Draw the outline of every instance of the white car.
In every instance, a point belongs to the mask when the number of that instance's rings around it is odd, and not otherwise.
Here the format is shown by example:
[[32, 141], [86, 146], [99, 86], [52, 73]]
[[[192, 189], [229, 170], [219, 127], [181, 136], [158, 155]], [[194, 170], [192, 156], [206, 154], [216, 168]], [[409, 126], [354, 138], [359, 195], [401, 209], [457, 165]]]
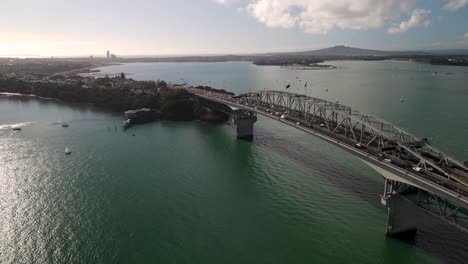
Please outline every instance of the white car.
[[393, 161], [390, 159], [384, 159], [385, 162], [390, 163]]
[[422, 168], [417, 166], [415, 167], [412, 168], [412, 169], [417, 172], [421, 172], [422, 170]]

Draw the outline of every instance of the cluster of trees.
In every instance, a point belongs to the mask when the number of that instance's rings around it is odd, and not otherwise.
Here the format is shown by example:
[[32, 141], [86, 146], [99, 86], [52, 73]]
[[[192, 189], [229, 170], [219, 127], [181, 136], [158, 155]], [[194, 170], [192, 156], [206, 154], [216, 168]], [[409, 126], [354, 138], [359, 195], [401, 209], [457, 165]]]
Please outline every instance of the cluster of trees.
[[[200, 107], [195, 99], [193, 95], [182, 89], [169, 89], [163, 86], [157, 92], [145, 93], [144, 91], [140, 93], [136, 93], [129, 89], [123, 88], [115, 88], [111, 89], [105, 88], [83, 88], [78, 84], [57, 84], [49, 82], [40, 82], [32, 83], [23, 81], [16, 78], [11, 78], [7, 79], [0, 79], [0, 92], [5, 92], [27, 94], [33, 94], [38, 96], [57, 99], [68, 102], [84, 103], [93, 105], [115, 111], [122, 112], [130, 109], [149, 108], [160, 112], [162, 117], [169, 120], [191, 120], [197, 117]], [[135, 82], [135, 85], [149, 85], [147, 82], [143, 83]]]

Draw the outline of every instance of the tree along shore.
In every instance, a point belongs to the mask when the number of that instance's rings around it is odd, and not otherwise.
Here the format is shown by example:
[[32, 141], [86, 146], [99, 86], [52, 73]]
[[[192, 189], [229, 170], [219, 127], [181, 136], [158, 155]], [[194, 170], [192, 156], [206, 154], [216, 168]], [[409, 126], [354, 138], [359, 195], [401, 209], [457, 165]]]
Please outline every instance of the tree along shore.
[[[76, 84], [58, 84], [50, 82], [29, 82], [16, 78], [0, 79], [0, 92], [27, 94], [37, 95], [35, 96], [57, 99], [66, 102], [89, 104], [112, 111], [121, 112], [131, 109], [149, 108], [159, 112], [162, 119], [167, 120], [180, 121], [201, 120], [213, 122], [221, 122], [228, 118], [223, 114], [215, 112], [200, 105], [195, 96], [183, 89], [168, 88], [166, 83], [162, 81], [134, 81], [116, 88], [103, 88], [113, 80], [107, 77], [95, 80], [98, 83], [104, 83], [104, 86], [85, 88]], [[208, 87], [202, 87], [200, 88], [213, 90], [215, 89]]]

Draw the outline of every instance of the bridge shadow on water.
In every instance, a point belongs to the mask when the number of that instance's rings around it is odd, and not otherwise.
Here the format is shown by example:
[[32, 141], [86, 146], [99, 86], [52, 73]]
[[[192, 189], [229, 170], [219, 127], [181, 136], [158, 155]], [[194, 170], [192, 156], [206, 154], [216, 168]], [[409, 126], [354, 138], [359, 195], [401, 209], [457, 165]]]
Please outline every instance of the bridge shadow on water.
[[[324, 152], [319, 149], [313, 149], [289, 138], [282, 137], [275, 134], [266, 129], [257, 126], [254, 141], [251, 143], [256, 146], [268, 149], [270, 151], [275, 152], [296, 163], [317, 172], [314, 176], [325, 177], [327, 181], [336, 186], [354, 194], [358, 197], [379, 209], [386, 215], [386, 209], [380, 202], [380, 195], [382, 194], [384, 186], [384, 181], [382, 176], [358, 161], [350, 164], [335, 159], [331, 156], [331, 152], [337, 151], [341, 151], [338, 147], [330, 146], [331, 151]], [[447, 263], [468, 263], [468, 234], [460, 229], [429, 213], [409, 202], [417, 214], [417, 230], [415, 236], [402, 236], [398, 238], [386, 238], [389, 239], [397, 239], [422, 249], [428, 253]], [[376, 178], [363, 177], [360, 171], [361, 169], [368, 170], [363, 172]], [[382, 237], [384, 233], [385, 222], [382, 222]], [[346, 152], [342, 150], [343, 155], [351, 155]], [[320, 140], [315, 138], [313, 140]]]
[[383, 181], [373, 180], [360, 176], [357, 170], [350, 166], [345, 166], [342, 161], [336, 160], [332, 160], [330, 154], [325, 154], [322, 150], [313, 149], [303, 145], [296, 141], [283, 137], [275, 135], [268, 131], [258, 128], [256, 132], [262, 136], [255, 136], [253, 144], [268, 149], [279, 154], [284, 158], [288, 159], [300, 165], [317, 172], [315, 175], [326, 177], [326, 181], [345, 190], [351, 192], [375, 207], [381, 208], [379, 201], [379, 196], [383, 190]]
[[[205, 144], [216, 160], [221, 161], [228, 159], [229, 161], [224, 163], [229, 167], [225, 169], [238, 171], [241, 174], [247, 174], [251, 173], [250, 166], [244, 166], [252, 161], [253, 152], [252, 151], [253, 145], [251, 144], [253, 141], [235, 139], [236, 135], [235, 132], [229, 133], [225, 130], [225, 124], [212, 124], [201, 122], [196, 126], [200, 134], [199, 135]], [[214, 125], [217, 129], [212, 129]]]

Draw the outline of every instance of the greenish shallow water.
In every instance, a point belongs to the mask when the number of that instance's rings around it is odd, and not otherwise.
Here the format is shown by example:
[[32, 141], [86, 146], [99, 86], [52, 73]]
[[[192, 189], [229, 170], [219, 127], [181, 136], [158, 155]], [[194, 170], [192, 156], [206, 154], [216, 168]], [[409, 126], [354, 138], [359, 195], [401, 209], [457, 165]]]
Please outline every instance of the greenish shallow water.
[[[121, 116], [82, 106], [65, 105], [54, 101], [34, 98], [9, 96], [0, 98], [0, 263], [444, 263], [463, 263], [467, 258], [467, 238], [456, 230], [426, 215], [420, 221], [420, 231], [412, 244], [384, 237], [386, 213], [378, 201], [384, 183], [380, 176], [346, 153], [311, 136], [268, 119], [260, 118], [255, 127], [255, 140], [251, 143], [236, 140], [234, 128], [226, 125], [214, 126], [196, 122], [190, 123], [159, 122], [135, 127], [125, 133], [118, 129]], [[233, 84], [240, 73], [247, 72], [256, 76], [250, 87], [261, 87], [262, 80], [282, 77], [269, 71], [284, 71], [292, 76], [302, 74], [319, 75], [316, 71], [296, 72], [273, 67], [261, 68], [242, 63], [217, 64], [140, 64], [124, 65], [126, 72], [137, 72], [134, 67], [142, 67], [149, 72], [163, 72], [165, 67], [175, 67], [163, 74], [150, 77], [136, 77], [146, 79], [177, 79], [193, 71], [203, 71], [207, 80], [223, 68]], [[411, 100], [401, 106], [398, 93], [396, 107], [390, 110], [363, 103], [363, 111], [379, 113], [415, 132], [435, 125], [424, 124]], [[467, 143], [463, 136], [468, 126], [465, 119], [441, 128], [445, 136], [462, 141], [453, 149], [449, 139], [441, 146], [460, 156], [466, 155]], [[360, 87], [349, 80], [349, 95], [339, 94], [352, 105], [362, 99]], [[355, 71], [355, 67], [367, 67], [369, 72], [376, 66], [350, 63], [342, 72]], [[452, 90], [466, 101], [466, 88], [445, 86]], [[362, 82], [364, 77], [373, 79], [375, 75], [362, 70], [364, 75], [352, 79]], [[447, 104], [449, 120], [458, 106]], [[466, 80], [466, 73], [447, 76]], [[56, 123], [63, 120], [71, 125], [64, 129]], [[24, 129], [19, 132], [10, 129], [14, 123]], [[74, 152], [69, 156], [64, 155], [65, 145]], [[439, 97], [443, 102], [450, 93], [441, 93]], [[393, 102], [382, 99], [382, 107]], [[381, 98], [389, 97], [383, 89]], [[436, 120], [442, 114], [429, 117]], [[430, 130], [431, 134], [438, 135], [438, 131]], [[463, 117], [466, 113], [462, 111], [457, 116]], [[426, 93], [406, 91], [418, 95]], [[283, 76], [282, 82], [291, 81]], [[422, 101], [419, 106], [427, 110]], [[332, 73], [320, 71], [323, 75]]]

